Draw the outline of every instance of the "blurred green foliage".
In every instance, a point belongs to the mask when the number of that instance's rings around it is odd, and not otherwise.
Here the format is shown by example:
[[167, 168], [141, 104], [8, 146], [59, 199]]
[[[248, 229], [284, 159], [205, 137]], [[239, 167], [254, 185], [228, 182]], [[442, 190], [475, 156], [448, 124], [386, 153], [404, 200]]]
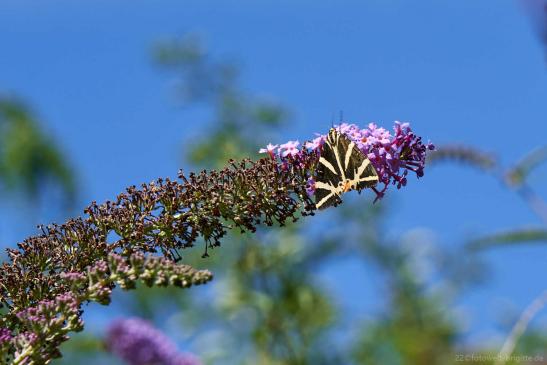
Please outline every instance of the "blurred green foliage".
[[177, 75], [177, 80], [175, 88], [177, 97], [186, 107], [198, 104], [205, 104], [213, 110], [213, 120], [208, 123], [212, 128], [207, 130], [206, 137], [196, 142], [191, 142], [187, 145], [188, 161], [202, 168], [210, 167], [223, 168], [229, 158], [239, 159], [257, 156], [258, 146], [288, 118], [288, 111], [276, 103], [266, 100], [259, 100], [244, 93], [238, 83], [238, 70], [235, 64], [228, 62], [218, 62], [211, 57], [197, 35], [191, 34], [179, 39], [158, 44], [154, 53], [156, 62], [163, 68]]
[[24, 104], [13, 99], [0, 97], [0, 183], [7, 193], [18, 191], [32, 199], [43, 193], [45, 187], [52, 183], [60, 187], [65, 198], [70, 202], [74, 201], [76, 190], [75, 177], [74, 172], [63, 153], [55, 141], [44, 133], [35, 117]]

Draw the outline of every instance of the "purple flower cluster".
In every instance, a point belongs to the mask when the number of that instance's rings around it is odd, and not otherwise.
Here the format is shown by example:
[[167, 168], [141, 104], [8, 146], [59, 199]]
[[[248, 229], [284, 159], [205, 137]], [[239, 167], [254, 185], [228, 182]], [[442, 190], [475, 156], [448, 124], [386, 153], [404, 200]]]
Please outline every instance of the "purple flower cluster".
[[194, 355], [186, 353], [179, 352], [175, 344], [161, 332], [155, 328], [148, 322], [139, 318], [129, 318], [115, 321], [108, 330], [106, 341], [109, 350], [130, 365], [201, 365], [201, 363]]
[[381, 182], [385, 185], [381, 191], [375, 190], [380, 199], [391, 182], [399, 188], [406, 185], [408, 172], [413, 171], [418, 178], [424, 176], [424, 171], [426, 155], [427, 150], [434, 150], [434, 145], [430, 143], [424, 145], [419, 137], [412, 132], [409, 123], [405, 123], [395, 122], [394, 130], [393, 134], [383, 128], [379, 128], [376, 124], [370, 123], [366, 129], [360, 130], [356, 125], [350, 124], [342, 124], [339, 127], [348, 137], [356, 143], [361, 151], [366, 154], [377, 171]]
[[83, 324], [79, 316], [80, 303], [72, 293], [65, 293], [57, 296], [52, 300], [42, 300], [36, 305], [28, 308], [17, 313], [17, 316], [21, 322], [25, 323], [27, 327], [36, 333], [41, 333], [46, 328], [58, 328], [69, 327], [73, 330], [83, 328]]
[[[354, 124], [343, 123], [334, 127], [354, 142], [361, 152], [367, 156], [377, 171], [380, 181], [384, 185], [382, 189], [373, 188], [378, 200], [383, 197], [386, 190], [391, 183], [399, 188], [406, 185], [408, 172], [413, 171], [418, 178], [423, 176], [427, 151], [435, 148], [432, 143], [423, 144], [421, 139], [411, 129], [409, 123], [402, 123], [395, 121], [393, 133], [372, 123], [363, 129]], [[327, 135], [318, 135], [314, 140], [304, 143], [304, 148], [299, 148], [299, 141], [292, 141], [278, 146], [269, 144], [266, 148], [258, 151], [262, 153], [268, 152], [272, 159], [281, 161], [282, 165], [297, 162], [301, 163], [308, 152], [320, 152]], [[306, 189], [310, 195], [315, 192], [313, 172], [307, 181]]]
[[[52, 299], [44, 299], [29, 307], [16, 313], [19, 327], [14, 333], [6, 328], [0, 328], [0, 353], [7, 353], [11, 352], [13, 359], [19, 363], [32, 360], [38, 363], [44, 363], [49, 359], [61, 356], [57, 346], [68, 339], [67, 333], [74, 331], [79, 331], [83, 329], [83, 322], [81, 318], [81, 303], [90, 300], [96, 301], [105, 305], [109, 303], [113, 287], [117, 285], [125, 289], [134, 288], [137, 281], [141, 281], [147, 286], [162, 286], [173, 285], [181, 287], [187, 287], [204, 283], [212, 279], [212, 274], [205, 270], [198, 271], [187, 265], [178, 264], [166, 258], [148, 255], [137, 252], [126, 258], [116, 254], [109, 254], [106, 260], [99, 260], [93, 266], [89, 267], [87, 275], [77, 272], [60, 273], [60, 279], [64, 281], [72, 288], [70, 292], [57, 295]], [[187, 365], [199, 364], [199, 362], [188, 362], [189, 357], [179, 357], [170, 362], [164, 362], [160, 364]], [[147, 364], [157, 364], [150, 362], [143, 362]]]
[[53, 358], [61, 356], [57, 346], [67, 339], [67, 333], [74, 331], [79, 331], [83, 329], [83, 323], [80, 317], [80, 302], [73, 293], [65, 293], [55, 296], [52, 300], [44, 299], [29, 307], [16, 313], [19, 328], [14, 333], [5, 329], [0, 329], [0, 350], [4, 351], [12, 357], [13, 363], [44, 363]]
[[83, 274], [78, 272], [62, 272], [60, 275], [61, 279], [64, 279], [70, 282], [78, 282], [85, 281], [87, 277]]

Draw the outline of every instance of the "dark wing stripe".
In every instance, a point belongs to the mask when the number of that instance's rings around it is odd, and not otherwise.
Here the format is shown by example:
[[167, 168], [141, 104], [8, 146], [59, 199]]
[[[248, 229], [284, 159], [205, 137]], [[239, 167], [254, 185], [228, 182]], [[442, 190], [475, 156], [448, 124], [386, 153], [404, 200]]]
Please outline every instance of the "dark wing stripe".
[[340, 137], [341, 135], [333, 130], [334, 131], [331, 131], [334, 136], [335, 134], [336, 142], [332, 147], [336, 160], [337, 165], [340, 171], [340, 177], [342, 181], [346, 180], [345, 169], [341, 162], [341, 158], [340, 155], [345, 152], [344, 151], [343, 145], [342, 145]]
[[355, 189], [363, 189], [367, 187], [371, 187], [375, 185], [378, 180], [377, 174], [375, 170], [371, 164], [369, 159], [355, 146], [352, 149], [350, 161], [347, 168], [349, 172], [347, 174], [348, 178], [350, 179], [352, 188]]
[[378, 183], [379, 179], [376, 171], [368, 159], [365, 160], [361, 165], [358, 170], [358, 180], [357, 185], [358, 189], [363, 189], [373, 187]]
[[[315, 186], [316, 186], [316, 193], [315, 191], [316, 199], [316, 209], [323, 209], [329, 206], [337, 204], [341, 201], [337, 192], [337, 188], [329, 184], [321, 182], [316, 182]], [[318, 191], [317, 189], [322, 189]]]
[[336, 146], [335, 144], [331, 144], [327, 142], [323, 147], [322, 154], [321, 152], [321, 157], [322, 157], [327, 161], [335, 168], [336, 174], [336, 175], [341, 176], [341, 170], [339, 165], [337, 164], [336, 159], [335, 151], [337, 147]]
[[317, 173], [315, 197], [317, 209], [322, 209], [339, 203], [340, 199], [336, 192], [336, 188], [341, 181], [340, 176], [341, 169], [337, 165], [334, 151], [335, 147], [335, 139], [330, 132], [322, 148]]

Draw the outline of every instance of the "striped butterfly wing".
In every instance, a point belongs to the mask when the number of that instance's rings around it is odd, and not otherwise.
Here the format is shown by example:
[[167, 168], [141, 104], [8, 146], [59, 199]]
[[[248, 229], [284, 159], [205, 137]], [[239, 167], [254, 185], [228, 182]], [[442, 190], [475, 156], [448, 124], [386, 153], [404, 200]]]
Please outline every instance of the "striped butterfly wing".
[[[350, 180], [352, 189], [359, 191], [376, 186], [379, 180], [377, 172], [367, 157], [355, 146], [353, 142], [350, 142], [349, 147], [352, 151], [348, 164], [346, 166], [346, 177]], [[346, 138], [345, 138], [348, 142], [350, 141]]]
[[321, 209], [341, 203], [340, 195], [345, 192], [354, 189], [359, 191], [365, 188], [375, 186], [379, 180], [376, 171], [366, 156], [361, 153], [354, 142], [350, 141], [347, 136], [343, 135], [333, 128], [331, 129], [322, 149], [318, 167], [316, 186], [316, 208]]
[[330, 133], [329, 136], [322, 147], [317, 173], [315, 186], [316, 190], [315, 191], [316, 205], [317, 209], [324, 209], [330, 206], [335, 206], [343, 202], [340, 198], [341, 193], [340, 184], [342, 183], [340, 166], [338, 166], [335, 151], [336, 146], [330, 142]]

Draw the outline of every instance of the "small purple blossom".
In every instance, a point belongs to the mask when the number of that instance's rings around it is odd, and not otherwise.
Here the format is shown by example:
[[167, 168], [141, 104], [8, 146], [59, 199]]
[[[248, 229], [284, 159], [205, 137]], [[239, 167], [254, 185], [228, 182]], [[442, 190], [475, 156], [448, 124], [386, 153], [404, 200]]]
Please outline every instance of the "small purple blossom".
[[83, 323], [79, 316], [80, 304], [73, 293], [64, 293], [58, 295], [52, 300], [45, 299], [39, 302], [34, 306], [29, 307], [16, 313], [17, 318], [36, 333], [44, 333], [44, 328], [53, 329], [51, 328], [77, 330], [83, 328]]
[[268, 153], [273, 160], [275, 157], [275, 149], [278, 148], [278, 145], [274, 145], [270, 143], [265, 147], [267, 148], [261, 148], [259, 151], [259, 153]]
[[312, 150], [316, 150], [322, 146], [326, 138], [326, 136], [324, 135], [320, 135], [311, 141], [306, 142], [304, 145], [307, 149]]
[[64, 273], [64, 272], [60, 274], [60, 276], [62, 279], [66, 279], [70, 281], [78, 281], [86, 279], [86, 276], [83, 274], [79, 272], [68, 272]]
[[121, 358], [129, 365], [201, 365], [201, 362], [193, 355], [179, 352], [175, 344], [166, 336], [147, 321], [137, 318], [129, 318], [115, 321], [109, 328], [107, 334], [106, 343], [110, 351]]
[[283, 157], [291, 156], [293, 157], [298, 156], [299, 152], [298, 146], [300, 145], [299, 141], [288, 141], [287, 143], [280, 145], [279, 150], [279, 154]]

